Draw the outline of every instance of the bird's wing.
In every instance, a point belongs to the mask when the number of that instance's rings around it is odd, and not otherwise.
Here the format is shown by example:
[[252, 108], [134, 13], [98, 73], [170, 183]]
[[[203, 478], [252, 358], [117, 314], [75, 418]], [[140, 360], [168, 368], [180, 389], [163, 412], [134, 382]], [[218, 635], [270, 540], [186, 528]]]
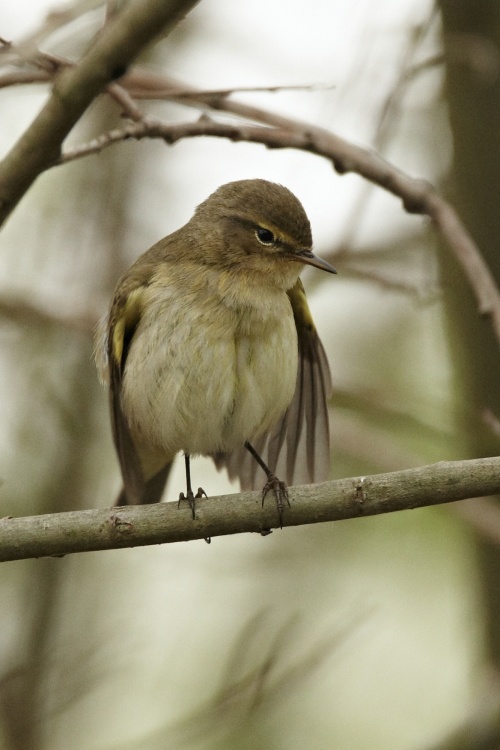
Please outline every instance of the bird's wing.
[[[298, 368], [295, 392], [291, 403], [281, 420], [267, 433], [252, 441], [253, 446], [273, 473], [289, 485], [324, 481], [328, 477], [330, 461], [328, 403], [332, 389], [331, 375], [325, 351], [317, 333], [309, 308], [302, 283], [300, 279], [288, 293], [296, 324], [298, 343]], [[213, 458], [218, 469], [226, 468], [231, 479], [239, 478], [243, 490], [261, 488], [263, 482], [262, 471], [250, 453], [243, 447], [230, 453], [217, 454]]]
[[122, 386], [127, 356], [142, 313], [143, 295], [146, 287], [142, 284], [130, 287], [130, 283], [125, 290], [118, 293], [114, 300], [109, 319], [110, 323], [107, 346], [109, 373], [111, 418], [114, 441], [118, 456], [124, 482], [124, 486], [117, 500], [116, 505], [160, 502], [171, 465], [167, 464], [151, 477], [144, 477], [138, 452], [132, 438], [131, 432], [122, 408]]
[[144, 488], [144, 480], [139, 457], [126, 419], [122, 409], [122, 385], [127, 357], [133, 337], [140, 320], [142, 309], [141, 301], [144, 290], [143, 285], [117, 294], [111, 309], [109, 319], [109, 331], [107, 344], [108, 352], [111, 420], [114, 440], [124, 482], [124, 487], [117, 501], [120, 505], [140, 502]]

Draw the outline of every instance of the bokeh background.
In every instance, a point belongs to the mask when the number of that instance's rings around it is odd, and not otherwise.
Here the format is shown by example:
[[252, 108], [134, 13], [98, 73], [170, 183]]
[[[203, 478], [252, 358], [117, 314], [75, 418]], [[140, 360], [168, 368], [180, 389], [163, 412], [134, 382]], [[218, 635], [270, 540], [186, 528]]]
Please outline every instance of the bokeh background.
[[[270, 749], [420, 750], [500, 748], [498, 670], [500, 655], [500, 522], [493, 501], [466, 502], [452, 506], [275, 532], [266, 538], [243, 535], [191, 543], [2, 564], [0, 571], [0, 750]], [[499, 350], [486, 321], [480, 320], [466, 282], [426, 219], [405, 214], [398, 200], [353, 175], [339, 177], [328, 162], [309, 154], [201, 138], [169, 147], [160, 141], [128, 142], [42, 175], [0, 233], [0, 515], [26, 515], [111, 505], [121, 483], [112, 445], [105, 391], [99, 386], [92, 360], [92, 332], [122, 271], [156, 240], [183, 224], [199, 202], [224, 181], [261, 176], [287, 185], [301, 199], [311, 219], [317, 253], [336, 264], [338, 278], [307, 271], [304, 276], [314, 315], [330, 359], [335, 388], [331, 404], [332, 478], [406, 468], [445, 459], [469, 458], [498, 453]], [[454, 202], [495, 274], [500, 277], [499, 239], [500, 6], [493, 0], [404, 0], [314, 0], [307, 2], [203, 0], [179, 27], [140, 61], [201, 89], [303, 85], [306, 90], [234, 94], [243, 101], [318, 124], [378, 151], [409, 174], [429, 179]], [[46, 100], [47, 86], [0, 88], [0, 151], [6, 153]], [[35, 38], [41, 49], [77, 59], [103, 21], [103, 5], [83, 3], [73, 22]], [[46, 26], [47, 14], [75, 6], [49, 0], [19, 0], [0, 6], [0, 37], [18, 44]], [[115, 104], [101, 97], [71, 135], [69, 144], [81, 143], [120, 122]], [[236, 489], [204, 459], [194, 461], [194, 481], [213, 495]], [[144, 105], [145, 110], [169, 121], [197, 118], [200, 112], [165, 102]], [[168, 483], [167, 499], [174, 500], [184, 483], [182, 461]]]

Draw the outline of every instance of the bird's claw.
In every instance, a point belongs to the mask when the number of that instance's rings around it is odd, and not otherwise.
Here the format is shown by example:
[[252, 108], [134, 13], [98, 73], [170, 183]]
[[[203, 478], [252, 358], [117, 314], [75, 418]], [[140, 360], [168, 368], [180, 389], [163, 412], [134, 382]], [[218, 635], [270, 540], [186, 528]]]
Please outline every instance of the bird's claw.
[[262, 508], [264, 505], [265, 498], [268, 492], [272, 490], [275, 496], [280, 528], [282, 528], [283, 514], [285, 503], [290, 507], [290, 503], [288, 489], [286, 484], [274, 475], [270, 475], [262, 491]]
[[182, 491], [179, 495], [178, 504], [178, 509], [182, 501], [187, 501], [191, 509], [193, 521], [196, 519], [196, 499], [199, 499], [203, 497], [207, 497], [207, 495], [203, 488], [199, 487], [195, 495], [192, 490], [187, 490], [185, 495]]

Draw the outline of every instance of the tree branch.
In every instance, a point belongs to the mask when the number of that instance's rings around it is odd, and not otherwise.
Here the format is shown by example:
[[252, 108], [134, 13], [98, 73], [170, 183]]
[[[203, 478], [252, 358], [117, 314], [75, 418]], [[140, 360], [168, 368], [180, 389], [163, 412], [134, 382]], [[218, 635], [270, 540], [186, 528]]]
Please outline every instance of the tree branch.
[[136, 0], [130, 2], [105, 25], [95, 42], [79, 64], [62, 71], [54, 81], [53, 93], [36, 118], [0, 164], [0, 225], [4, 222], [39, 174], [51, 166], [60, 154], [62, 142], [96, 96], [103, 91], [108, 84], [125, 73], [129, 65], [139, 52], [168, 27], [172, 25], [196, 4], [198, 0]]
[[[97, 152], [113, 143], [131, 138], [160, 137], [171, 144], [182, 138], [206, 135], [262, 143], [270, 148], [294, 148], [308, 151], [329, 159], [339, 174], [354, 172], [399, 197], [408, 212], [426, 215], [432, 220], [461, 267], [476, 297], [479, 314], [490, 318], [497, 340], [500, 345], [500, 294], [493, 277], [475, 243], [451, 205], [441, 197], [428, 181], [413, 178], [399, 170], [374, 151], [357, 146], [322, 128], [233, 100], [230, 96], [235, 90], [201, 91], [165, 76], [156, 75], [136, 67], [120, 79], [120, 85], [110, 83], [110, 76], [97, 87], [100, 92], [108, 84], [108, 92], [120, 105], [133, 124], [104, 134], [90, 143], [70, 150], [58, 158], [54, 154], [47, 160], [43, 145], [38, 149], [39, 159], [36, 164], [26, 158], [38, 138], [38, 121], [54, 100], [54, 96], [0, 167], [0, 223], [14, 207], [6, 204], [2, 192], [5, 185], [23, 193], [40, 172], [57, 163], [62, 163]], [[246, 120], [244, 124], [224, 124], [203, 116], [198, 122], [171, 125], [145, 117], [134, 99], [167, 99], [194, 107], [226, 112]], [[46, 54], [40, 52], [38, 62], [59, 63], [51, 68], [55, 71], [67, 64], [69, 69], [56, 78], [56, 86], [64, 76], [75, 85], [69, 86], [78, 101], [78, 87], [92, 77], [92, 52], [98, 50], [97, 59], [101, 57], [108, 74], [113, 71], [113, 63], [128, 57], [122, 54], [115, 59], [114, 48], [109, 46], [105, 31], [85, 59], [76, 67], [61, 58], [50, 60]], [[249, 126], [248, 121], [260, 122], [264, 127]], [[185, 5], [191, 7], [197, 0], [184, 0]], [[28, 166], [28, 174], [18, 168]], [[160, 0], [147, 0], [153, 5]], [[129, 48], [128, 59], [134, 56]], [[62, 137], [56, 140], [59, 149]], [[50, 129], [46, 133], [50, 141]]]
[[[425, 180], [413, 178], [401, 171], [374, 152], [351, 143], [324, 129], [266, 113], [259, 119], [281, 124], [268, 126], [217, 122], [204, 115], [196, 122], [168, 124], [148, 117], [102, 135], [91, 142], [69, 150], [59, 158], [59, 164], [97, 152], [114, 143], [129, 139], [162, 138], [170, 144], [187, 137], [206, 136], [219, 137], [232, 140], [261, 143], [270, 148], [293, 148], [303, 150], [329, 159], [339, 173], [355, 172], [400, 198], [407, 212], [425, 214], [432, 220], [461, 267], [476, 297], [479, 314], [490, 319], [498, 342], [500, 343], [500, 294], [492, 274], [473, 240], [452, 206]], [[255, 120], [258, 113], [254, 108], [250, 108]], [[228, 103], [228, 111], [233, 111], [233, 107]], [[204, 98], [200, 92], [199, 99]]]
[[[275, 502], [269, 497], [262, 508], [259, 491], [200, 499], [197, 505], [197, 518], [193, 522], [189, 506], [178, 508], [176, 503], [162, 503], [153, 505], [79, 511], [18, 518], [5, 517], [0, 522], [0, 561], [5, 561], [45, 556], [62, 556], [70, 553], [168, 543], [239, 533], [258, 532], [276, 526], [278, 522]], [[290, 488], [291, 507], [285, 509], [282, 526], [293, 526], [354, 518], [432, 505], [500, 493], [500, 456], [459, 462], [443, 462], [414, 469]]]

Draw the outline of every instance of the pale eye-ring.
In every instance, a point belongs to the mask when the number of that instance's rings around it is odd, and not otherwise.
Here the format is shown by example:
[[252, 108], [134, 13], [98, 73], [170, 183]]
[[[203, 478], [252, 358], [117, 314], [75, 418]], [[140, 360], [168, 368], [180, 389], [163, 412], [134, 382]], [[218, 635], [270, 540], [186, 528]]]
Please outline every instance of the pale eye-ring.
[[276, 238], [272, 231], [264, 227], [258, 227], [255, 232], [256, 237], [261, 244], [268, 246], [272, 245], [276, 243]]

